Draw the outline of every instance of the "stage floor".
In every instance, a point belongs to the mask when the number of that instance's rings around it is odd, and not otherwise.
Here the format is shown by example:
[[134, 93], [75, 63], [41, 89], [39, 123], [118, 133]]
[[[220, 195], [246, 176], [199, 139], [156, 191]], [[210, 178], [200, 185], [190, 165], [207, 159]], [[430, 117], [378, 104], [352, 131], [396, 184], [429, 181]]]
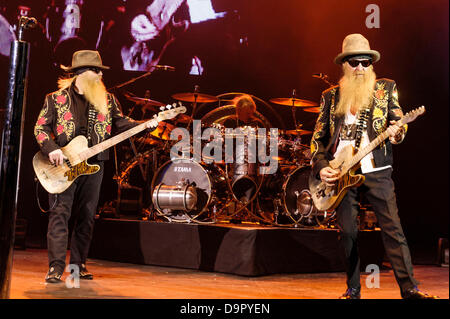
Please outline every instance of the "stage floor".
[[[128, 299], [132, 298], [145, 299], [335, 299], [345, 291], [345, 274], [341, 272], [329, 273], [278, 274], [255, 277], [251, 277], [187, 269], [123, 263], [94, 259], [88, 259], [88, 269], [96, 275], [93, 281], [81, 281], [80, 288], [67, 288], [65, 284], [45, 284], [44, 279], [47, 268], [47, 250], [26, 249], [28, 250], [15, 250], [10, 295], [10, 299], [76, 299], [80, 298], [99, 299]], [[439, 296], [443, 299], [449, 299], [449, 269], [444, 267], [416, 265], [414, 269], [422, 290]], [[367, 299], [400, 299], [400, 294], [391, 269], [387, 268], [381, 270], [380, 281], [380, 288], [365, 288], [367, 274], [362, 274], [362, 298]], [[66, 272], [62, 279], [66, 279]]]

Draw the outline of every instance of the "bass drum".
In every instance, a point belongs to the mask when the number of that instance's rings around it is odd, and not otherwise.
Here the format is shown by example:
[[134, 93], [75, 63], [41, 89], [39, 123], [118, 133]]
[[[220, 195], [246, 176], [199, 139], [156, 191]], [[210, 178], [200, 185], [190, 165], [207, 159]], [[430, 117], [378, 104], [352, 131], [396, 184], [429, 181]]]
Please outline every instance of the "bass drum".
[[283, 186], [283, 201], [284, 209], [296, 224], [300, 222], [305, 225], [310, 226], [314, 225], [316, 222], [314, 217], [317, 215], [318, 211], [313, 202], [312, 196], [309, 187], [309, 182], [308, 182], [311, 171], [311, 166], [300, 166], [292, 171], [288, 176]]
[[316, 208], [313, 202], [309, 187], [308, 181], [311, 170], [310, 166], [288, 166], [280, 168], [279, 172], [269, 177], [259, 197], [260, 208], [265, 211], [271, 210], [274, 212], [273, 223], [279, 225], [292, 225], [296, 227], [300, 225], [307, 226], [315, 226], [321, 224], [324, 220], [323, 213]]
[[[161, 166], [154, 176], [152, 182], [152, 193], [153, 203], [158, 213], [170, 221], [179, 222], [186, 222], [206, 220], [210, 217], [214, 210], [211, 206], [226, 202], [226, 194], [227, 186], [224, 172], [219, 168], [212, 164], [201, 164], [191, 159], [179, 158], [181, 159], [170, 160]], [[165, 202], [165, 206], [160, 204]], [[179, 208], [184, 206], [186, 209]]]

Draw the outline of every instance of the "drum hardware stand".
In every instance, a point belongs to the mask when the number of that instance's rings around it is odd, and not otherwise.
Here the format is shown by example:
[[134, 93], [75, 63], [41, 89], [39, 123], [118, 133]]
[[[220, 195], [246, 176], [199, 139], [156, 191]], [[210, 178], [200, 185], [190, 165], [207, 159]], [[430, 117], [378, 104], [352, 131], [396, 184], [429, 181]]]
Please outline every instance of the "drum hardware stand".
[[279, 198], [277, 197], [273, 199], [274, 211], [274, 223], [277, 224], [278, 224], [279, 208], [281, 206], [281, 202]]
[[189, 131], [191, 125], [194, 118], [194, 117], [196, 110], [197, 104], [197, 100], [199, 92], [199, 87], [200, 86], [196, 85], [194, 87], [194, 100], [193, 104], [192, 115], [190, 119], [186, 128]]
[[291, 109], [292, 107], [292, 115], [294, 123], [294, 129], [296, 130], [300, 128], [297, 126], [296, 111], [295, 103], [296, 95], [296, 91], [297, 90], [293, 89], [292, 94], [292, 104]]
[[[264, 181], [264, 175], [262, 175], [261, 179], [257, 188], [254, 194], [248, 201], [244, 202], [238, 199], [233, 195], [231, 196], [231, 200], [222, 210], [229, 207], [234, 203], [236, 206], [242, 206], [236, 209], [228, 218], [230, 221], [235, 216], [244, 211], [250, 216], [256, 219], [260, 224], [260, 222], [271, 223], [263, 218], [256, 215], [254, 211], [258, 206], [256, 200]], [[233, 190], [228, 177], [228, 164], [225, 167], [225, 173], [228, 187], [229, 191], [233, 194]], [[241, 221], [245, 221], [245, 219], [240, 219]], [[250, 208], [247, 207], [250, 205]]]

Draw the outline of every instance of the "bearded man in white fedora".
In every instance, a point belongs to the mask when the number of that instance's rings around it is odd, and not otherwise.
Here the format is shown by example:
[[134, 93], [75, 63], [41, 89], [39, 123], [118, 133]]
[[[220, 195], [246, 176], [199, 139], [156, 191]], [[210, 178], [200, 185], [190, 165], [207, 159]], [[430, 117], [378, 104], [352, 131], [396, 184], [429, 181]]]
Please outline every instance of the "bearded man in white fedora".
[[397, 83], [385, 78], [377, 79], [372, 65], [380, 60], [380, 53], [370, 48], [369, 42], [362, 34], [349, 34], [343, 41], [341, 53], [336, 56], [334, 62], [342, 67], [343, 75], [338, 84], [321, 93], [320, 110], [311, 142], [312, 162], [312, 176], [320, 180], [328, 186], [333, 186], [338, 180], [339, 171], [329, 166], [329, 161], [346, 146], [350, 145], [362, 149], [387, 129], [389, 137], [360, 161], [361, 165], [357, 172], [364, 175], [365, 179], [361, 186], [350, 188], [336, 210], [337, 224], [340, 233], [339, 238], [345, 259], [347, 282], [347, 289], [341, 299], [359, 299], [361, 295], [360, 272], [360, 262], [357, 244], [358, 229], [357, 222], [359, 195], [363, 194], [372, 206], [378, 221], [385, 250], [400, 289], [401, 297], [407, 299], [421, 299], [436, 298], [420, 291], [417, 287], [418, 283], [414, 277], [409, 248], [399, 218], [393, 181], [391, 177], [393, 164], [392, 145], [402, 142], [405, 137], [407, 126], [400, 126], [397, 122], [403, 115], [398, 99]]

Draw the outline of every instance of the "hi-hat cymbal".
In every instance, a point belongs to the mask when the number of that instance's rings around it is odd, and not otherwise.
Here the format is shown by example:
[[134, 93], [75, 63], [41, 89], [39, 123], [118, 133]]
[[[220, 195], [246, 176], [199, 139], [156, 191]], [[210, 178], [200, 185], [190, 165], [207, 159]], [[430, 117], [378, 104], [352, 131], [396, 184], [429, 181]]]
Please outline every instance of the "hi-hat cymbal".
[[205, 103], [214, 102], [218, 101], [218, 98], [214, 96], [209, 95], [200, 93], [178, 93], [172, 95], [172, 98], [182, 101], [187, 102], [192, 102]]
[[313, 107], [319, 105], [315, 102], [311, 101], [302, 99], [292, 98], [274, 98], [269, 100], [271, 102], [275, 104], [286, 106], [301, 107]]
[[318, 107], [312, 107], [310, 108], [304, 108], [302, 111], [313, 113], [320, 113], [320, 108]]
[[165, 104], [158, 101], [153, 100], [145, 98], [130, 96], [126, 96], [127, 99], [134, 102], [139, 105], [148, 105], [161, 107], [159, 106], [165, 106]]
[[280, 132], [289, 135], [307, 135], [312, 134], [312, 131], [305, 130], [301, 129], [296, 129], [298, 130], [283, 130]]

